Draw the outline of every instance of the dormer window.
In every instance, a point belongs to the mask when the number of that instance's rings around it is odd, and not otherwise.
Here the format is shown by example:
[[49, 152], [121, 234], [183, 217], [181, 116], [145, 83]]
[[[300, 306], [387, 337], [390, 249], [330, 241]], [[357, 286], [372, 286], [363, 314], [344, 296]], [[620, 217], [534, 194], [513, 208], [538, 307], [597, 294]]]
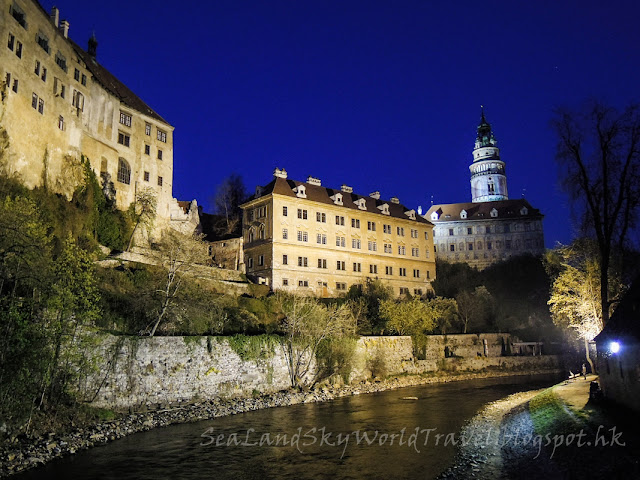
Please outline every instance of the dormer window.
[[342, 193], [336, 193], [336, 194], [330, 197], [336, 205], [343, 205], [343, 197]]
[[14, 2], [12, 6], [10, 8], [10, 12], [14, 19], [25, 29], [27, 29], [26, 15], [24, 11]]
[[430, 218], [434, 221], [439, 219], [439, 215], [438, 212], [434, 211], [434, 213], [433, 211]]
[[358, 208], [358, 209], [362, 210], [366, 210], [366, 202], [364, 198], [360, 198], [354, 202]]
[[415, 220], [416, 218], [416, 214], [415, 210], [412, 209], [404, 212], [410, 219]]
[[460, 213], [460, 218], [463, 219], [467, 219], [467, 214], [466, 210], [462, 210]]
[[524, 216], [528, 215], [528, 209], [524, 206], [523, 206], [520, 211], [520, 214]]
[[48, 54], [50, 53], [49, 41], [47, 37], [41, 32], [37, 32], [39, 33], [36, 36], [36, 40], [39, 46]]
[[56, 54], [55, 59], [56, 64], [64, 71], [67, 72], [67, 66], [66, 59], [59, 50]]
[[306, 188], [304, 185], [300, 185], [296, 187], [293, 190], [298, 198], [307, 198], [306, 193]]
[[389, 209], [389, 205], [386, 203], [379, 206], [378, 205], [378, 209], [380, 209], [382, 214], [385, 215], [390, 215]]
[[490, 215], [493, 219], [494, 218], [498, 217], [498, 212], [496, 208], [493, 208], [490, 213]]

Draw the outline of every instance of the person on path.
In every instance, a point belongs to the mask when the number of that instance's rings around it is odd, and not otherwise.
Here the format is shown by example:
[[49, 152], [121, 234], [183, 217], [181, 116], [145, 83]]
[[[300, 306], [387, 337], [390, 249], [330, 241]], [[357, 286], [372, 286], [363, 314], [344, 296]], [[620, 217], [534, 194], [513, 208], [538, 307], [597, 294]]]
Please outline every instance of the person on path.
[[583, 363], [581, 373], [585, 380], [587, 379], [586, 374], [587, 372], [586, 365], [587, 364]]

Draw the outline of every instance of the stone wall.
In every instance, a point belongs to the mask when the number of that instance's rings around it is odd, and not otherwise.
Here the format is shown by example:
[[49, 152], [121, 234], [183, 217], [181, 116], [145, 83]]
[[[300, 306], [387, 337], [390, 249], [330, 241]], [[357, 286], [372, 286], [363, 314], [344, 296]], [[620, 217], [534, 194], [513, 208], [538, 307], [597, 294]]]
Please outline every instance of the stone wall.
[[[100, 335], [94, 356], [98, 372], [79, 386], [80, 397], [96, 406], [121, 410], [155, 408], [184, 403], [191, 403], [215, 398], [250, 397], [257, 394], [272, 393], [289, 388], [290, 384], [288, 369], [281, 347], [275, 341], [263, 343], [263, 348], [256, 354], [239, 356], [239, 347], [232, 348], [229, 337], [118, 337], [110, 335]], [[555, 356], [519, 357], [500, 356], [498, 346], [503, 335], [493, 334], [471, 335], [434, 336], [429, 338], [429, 357], [425, 360], [415, 360], [413, 353], [412, 338], [407, 336], [385, 337], [362, 337], [357, 341], [350, 381], [357, 382], [403, 374], [427, 374], [437, 372], [461, 373], [485, 370], [518, 371], [537, 371], [559, 368], [562, 360]], [[479, 338], [481, 346], [484, 338], [488, 339], [492, 356], [480, 357], [475, 354]], [[457, 356], [444, 358], [444, 344], [452, 345]]]
[[445, 372], [449, 372], [453, 373], [492, 370], [511, 371], [516, 372], [528, 370], [532, 371], [545, 370], [560, 369], [562, 365], [562, 357], [557, 355], [541, 355], [536, 356], [513, 356], [491, 357], [458, 357], [442, 358], [438, 360], [415, 360], [414, 369], [409, 373]]
[[[445, 350], [447, 346], [451, 356], [468, 357], [477, 357], [478, 355], [490, 357], [495, 357], [510, 353], [510, 345], [517, 340], [509, 334], [489, 333], [482, 333], [479, 334], [432, 335], [428, 337], [427, 345], [425, 355], [425, 360], [432, 360], [445, 358]], [[485, 353], [485, 343], [487, 351]]]
[[390, 336], [386, 337], [364, 336], [359, 338], [356, 349], [354, 361], [354, 367], [350, 377], [351, 382], [411, 372], [413, 368], [414, 359], [412, 341], [411, 336]]
[[264, 349], [257, 360], [244, 360], [231, 348], [227, 339], [223, 337], [117, 337], [108, 335], [103, 337], [97, 357], [99, 374], [89, 379], [82, 387], [83, 396], [97, 406], [124, 409], [192, 402], [219, 397], [250, 396], [256, 392], [270, 393], [288, 388], [290, 384], [288, 370], [280, 348]]

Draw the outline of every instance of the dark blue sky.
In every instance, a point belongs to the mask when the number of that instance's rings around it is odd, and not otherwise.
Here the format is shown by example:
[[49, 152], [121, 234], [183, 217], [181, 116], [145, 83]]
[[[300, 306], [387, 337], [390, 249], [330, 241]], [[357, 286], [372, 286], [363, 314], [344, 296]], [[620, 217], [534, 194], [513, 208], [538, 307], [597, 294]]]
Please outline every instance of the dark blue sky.
[[[98, 60], [174, 126], [174, 196], [182, 200], [196, 198], [206, 208], [218, 182], [233, 172], [240, 173], [251, 192], [257, 184], [269, 183], [274, 167], [285, 167], [293, 179], [304, 180], [309, 174], [320, 178], [326, 186], [352, 185], [359, 194], [380, 190], [383, 197], [397, 196], [409, 208], [434, 203], [470, 202], [469, 165], [482, 103], [506, 163], [510, 198], [519, 198], [526, 189], [526, 198], [545, 214], [546, 246], [569, 242], [573, 233], [567, 199], [559, 190], [554, 160], [555, 140], [549, 124], [555, 106], [576, 105], [589, 98], [599, 98], [620, 107], [637, 100], [639, 87], [640, 7], [637, 1], [364, 1], [333, 0], [144, 2], [59, 0], [55, 2], [70, 25], [70, 36], [84, 48], [93, 29], [99, 39]], [[42, 2], [48, 11], [54, 1]]]

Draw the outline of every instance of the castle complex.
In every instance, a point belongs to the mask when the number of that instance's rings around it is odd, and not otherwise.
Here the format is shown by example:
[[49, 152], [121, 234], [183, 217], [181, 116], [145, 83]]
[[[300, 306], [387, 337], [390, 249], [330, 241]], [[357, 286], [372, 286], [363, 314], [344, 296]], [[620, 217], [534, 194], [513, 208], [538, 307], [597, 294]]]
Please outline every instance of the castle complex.
[[[288, 179], [286, 171], [276, 169], [273, 181], [260, 189], [244, 206], [244, 237], [234, 249], [234, 265], [245, 265], [247, 273], [278, 289], [304, 289], [323, 296], [334, 296], [373, 277], [387, 282], [397, 294], [426, 294], [435, 275], [435, 258], [466, 263], [481, 268], [516, 255], [543, 253], [542, 214], [524, 199], [509, 200], [505, 168], [493, 132], [482, 113], [470, 168], [472, 202], [435, 205], [423, 216], [401, 205], [396, 197], [383, 201], [378, 192], [359, 196], [344, 184], [340, 190], [323, 187], [318, 179], [309, 177], [305, 183]], [[92, 169], [101, 178], [105, 189], [114, 192], [117, 208], [126, 209], [135, 201], [137, 192], [152, 190], [157, 200], [157, 226], [161, 229], [169, 225], [186, 234], [201, 227], [197, 204], [179, 204], [173, 197], [173, 127], [96, 61], [98, 42], [92, 35], [85, 51], [69, 38], [69, 24], [55, 7], [48, 14], [36, 0], [1, 0], [0, 35], [6, 42], [0, 49], [0, 172], [17, 176], [29, 187], [44, 186], [69, 198], [83, 179], [82, 156], [88, 158]]]
[[27, 187], [45, 186], [68, 197], [82, 180], [81, 155], [88, 157], [92, 168], [105, 184], [113, 183], [117, 208], [125, 209], [135, 200], [136, 192], [145, 189], [152, 189], [157, 199], [158, 220], [168, 220], [173, 202], [172, 194], [173, 162], [173, 127], [97, 62], [97, 42], [94, 36], [89, 39], [86, 52], [69, 38], [69, 22], [60, 19], [60, 12], [54, 7], [49, 15], [36, 0], [1, 0], [0, 35], [4, 42], [0, 49], [1, 98], [0, 115], [0, 169], [9, 174], [18, 175]]
[[532, 207], [525, 199], [509, 200], [508, 195], [505, 164], [500, 158], [500, 153], [490, 125], [486, 120], [483, 111], [477, 133], [472, 164], [470, 165], [472, 202], [463, 203], [432, 205], [424, 217], [434, 223], [434, 243], [437, 258], [452, 262], [463, 262], [482, 269], [494, 263], [516, 256], [526, 254], [541, 255], [544, 250], [544, 242], [542, 222], [543, 216], [540, 211]]
[[393, 288], [395, 294], [424, 295], [431, 289], [430, 283], [435, 277], [435, 261], [433, 253], [433, 225], [414, 211], [404, 207], [395, 196], [387, 201], [381, 199], [378, 191], [367, 196], [355, 194], [350, 186], [344, 185], [338, 190], [322, 186], [320, 179], [309, 177], [305, 183], [288, 179], [285, 169], [275, 169], [273, 180], [266, 186], [257, 188], [255, 195], [243, 205], [244, 256], [247, 274], [268, 283], [272, 288], [308, 292], [321, 296], [335, 296], [345, 292], [353, 285], [362, 285], [368, 279], [379, 279]]

